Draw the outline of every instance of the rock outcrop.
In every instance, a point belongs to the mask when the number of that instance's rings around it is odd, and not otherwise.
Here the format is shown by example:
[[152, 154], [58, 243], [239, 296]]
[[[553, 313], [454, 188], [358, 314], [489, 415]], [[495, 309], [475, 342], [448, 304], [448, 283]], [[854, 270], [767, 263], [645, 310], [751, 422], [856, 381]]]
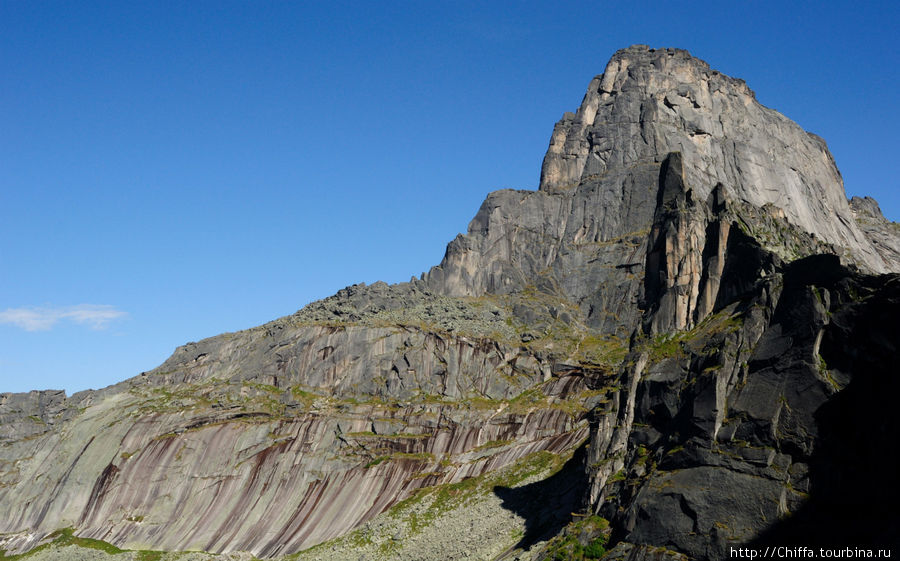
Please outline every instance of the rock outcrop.
[[[900, 276], [865, 276], [841, 266], [836, 255], [816, 255], [785, 264], [748, 236], [731, 234], [721, 281], [733, 296], [718, 300], [712, 314], [690, 330], [660, 335], [633, 344], [622, 395], [611, 409], [595, 410], [586, 468], [592, 483], [584, 502], [611, 521], [616, 539], [635, 544], [666, 547], [699, 559], [725, 559], [734, 546], [749, 543], [777, 546], [872, 547], [896, 546], [895, 529], [900, 521], [892, 506], [900, 487], [871, 473], [864, 466], [876, 462], [884, 443], [900, 434], [898, 423], [880, 414], [898, 389], [889, 363], [900, 342]], [[842, 491], [839, 482], [858, 477], [879, 480], [877, 493]]]
[[159, 368], [99, 393], [77, 394], [63, 404], [58, 393], [4, 394], [0, 406], [18, 417], [5, 441], [0, 502], [18, 505], [0, 520], [0, 532], [29, 531], [28, 539], [5, 549], [23, 548], [58, 528], [76, 527], [79, 535], [138, 549], [248, 551], [266, 557], [293, 552], [345, 533], [423, 487], [456, 482], [501, 468], [538, 451], [566, 452], [587, 436], [587, 425], [579, 419], [597, 393], [586, 387], [583, 375], [564, 375], [545, 379], [541, 363], [530, 353], [488, 340], [470, 340], [407, 327], [297, 325], [290, 318], [246, 332], [229, 334], [182, 347]]
[[[246, 552], [266, 558], [292, 554], [332, 540], [308, 555], [319, 559], [462, 558], [467, 552], [454, 535], [478, 536], [477, 554], [494, 558], [542, 559], [610, 548], [609, 559], [724, 559], [731, 547], [752, 544], [894, 545], [898, 488], [879, 457], [900, 433], [886, 409], [898, 386], [890, 368], [900, 337], [900, 235], [871, 199], [846, 200], [840, 175], [823, 141], [758, 102], [744, 82], [720, 74], [684, 51], [636, 46], [618, 52], [589, 88], [580, 108], [557, 123], [542, 168], [540, 190], [490, 193], [467, 230], [449, 244], [442, 263], [410, 283], [357, 285], [264, 326], [186, 344], [158, 368], [98, 392], [0, 394], [0, 505], [0, 548], [16, 554], [37, 546], [74, 547], [73, 535], [135, 550]], [[501, 509], [510, 517], [481, 526], [467, 515]]]
[[883, 215], [877, 202], [870, 197], [854, 197], [848, 202], [859, 227], [882, 257], [892, 271], [897, 271], [900, 266], [900, 254], [897, 249], [900, 245], [900, 226], [896, 223], [889, 222]]
[[[759, 104], [745, 83], [711, 70], [707, 64], [678, 49], [653, 50], [639, 45], [615, 53], [604, 74], [593, 79], [577, 113], [568, 113], [556, 124], [542, 169], [540, 190], [536, 192], [502, 191], [490, 194], [467, 231], [449, 245], [444, 260], [424, 277], [433, 290], [454, 296], [515, 292], [533, 282], [576, 303], [589, 326], [627, 334], [640, 318], [637, 308], [649, 230], [654, 222], [661, 179], [661, 168], [671, 154], [679, 154], [681, 180], [691, 191], [693, 201], [706, 201], [720, 187], [732, 201], [741, 223], [775, 253], [788, 260], [824, 251], [835, 253], [863, 270], [878, 273], [900, 270], [900, 264], [889, 250], [881, 250], [862, 232], [846, 199], [841, 176], [823, 140], [778, 113]], [[703, 245], [703, 233], [693, 241]]]

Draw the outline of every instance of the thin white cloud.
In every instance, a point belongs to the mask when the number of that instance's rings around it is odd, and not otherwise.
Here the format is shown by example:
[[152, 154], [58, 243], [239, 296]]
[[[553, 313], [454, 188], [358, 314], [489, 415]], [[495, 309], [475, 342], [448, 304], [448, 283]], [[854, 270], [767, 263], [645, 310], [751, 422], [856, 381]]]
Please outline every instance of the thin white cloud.
[[61, 321], [70, 321], [77, 324], [85, 325], [94, 330], [101, 330], [107, 328], [112, 321], [126, 317], [127, 313], [109, 305], [99, 305], [83, 304], [82, 305], [54, 308], [13, 308], [0, 312], [0, 324], [11, 324], [28, 331], [40, 331], [49, 330]]

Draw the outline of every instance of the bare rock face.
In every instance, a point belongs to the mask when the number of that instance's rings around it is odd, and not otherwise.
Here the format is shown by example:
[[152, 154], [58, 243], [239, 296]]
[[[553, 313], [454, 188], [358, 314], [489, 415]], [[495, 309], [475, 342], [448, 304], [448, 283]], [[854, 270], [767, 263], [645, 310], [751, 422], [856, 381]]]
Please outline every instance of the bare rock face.
[[[627, 543], [666, 547], [698, 559], [725, 559], [739, 545], [828, 547], [897, 547], [895, 502], [900, 496], [900, 485], [877, 474], [884, 442], [900, 435], [899, 423], [883, 414], [898, 389], [891, 362], [900, 340], [899, 276], [875, 277], [860, 275], [841, 266], [834, 255], [811, 256], [785, 266], [748, 237], [728, 250], [740, 252], [743, 264], [764, 273], [742, 293], [693, 329], [665, 339], [655, 338], [633, 345], [631, 363], [624, 376], [623, 393], [612, 408], [594, 411], [586, 469], [592, 481], [584, 502], [611, 521], [616, 539]], [[853, 489], [838, 482], [857, 480], [871, 481], [878, 491]], [[735, 270], [725, 270], [723, 280], [730, 283]]]
[[[633, 168], [657, 163], [669, 152], [680, 152], [684, 157], [685, 180], [695, 191], [695, 198], [704, 200], [718, 184], [724, 185], [736, 199], [760, 208], [770, 205], [782, 211], [788, 223], [837, 248], [859, 266], [874, 273], [897, 269], [892, 263], [886, 263], [857, 228], [845, 196], [841, 176], [823, 140], [806, 131], [782, 115], [759, 104], [745, 83], [711, 70], [707, 64], [678, 49], [657, 50], [638, 45], [615, 53], [604, 73], [593, 80], [577, 113], [567, 115], [557, 124], [542, 168], [541, 191], [557, 192], [578, 187], [587, 182], [597, 182], [616, 193], [640, 176]], [[629, 204], [629, 197], [617, 197], [616, 203], [602, 208], [608, 224], [640, 212], [640, 205]]]
[[[467, 230], [449, 244], [442, 263], [410, 283], [355, 285], [264, 326], [184, 345], [158, 368], [97, 392], [0, 394], [0, 506], [0, 549], [19, 554], [41, 544], [75, 547], [56, 530], [137, 550], [199, 551], [268, 557], [288, 556], [330, 540], [302, 558], [342, 559], [359, 550], [366, 559], [467, 558], [458, 536], [478, 535], [480, 553], [495, 559], [548, 559], [562, 552], [609, 550], [610, 559], [725, 559], [735, 545], [891, 545], [896, 538], [898, 487], [877, 454], [900, 437], [897, 421], [879, 416], [899, 389], [891, 367], [900, 342], [900, 277], [886, 271], [900, 272], [900, 235], [870, 198], [846, 201], [839, 173], [823, 141], [756, 101], [750, 88], [680, 51], [636, 46], [616, 52], [603, 75], [593, 80], [579, 110], [556, 123], [537, 190], [490, 193]], [[481, 508], [507, 509], [508, 521], [474, 529]]]
[[[727, 194], [742, 223], [774, 253], [788, 260], [823, 251], [834, 253], [868, 272], [900, 271], [896, 257], [862, 232], [845, 197], [841, 176], [824, 142], [780, 114], [759, 104], [745, 82], [720, 74], [685, 51], [634, 46], [615, 53], [603, 74], [592, 80], [580, 108], [557, 123], [542, 168], [539, 192], [501, 191], [490, 195], [469, 227], [468, 233], [452, 242], [442, 263], [425, 275], [424, 281], [437, 292], [458, 296], [515, 292], [530, 284], [562, 295], [578, 305], [584, 321], [593, 327], [627, 333], [639, 320], [637, 309], [647, 244], [657, 208], [661, 182], [667, 181], [662, 165], [671, 154], [679, 154], [682, 185], [692, 193], [692, 201], [706, 201], [716, 190]], [[693, 236], [691, 251], [705, 245], [702, 223]], [[676, 328], [691, 324], [677, 320]], [[894, 238], [884, 244], [898, 247]], [[798, 244], [797, 236], [809, 238]]]
[[892, 270], [896, 271], [900, 265], [900, 229], [900, 224], [888, 221], [883, 215], [877, 201], [869, 197], [854, 197], [848, 202], [859, 227]]
[[[60, 393], [3, 394], [0, 411], [17, 429], [4, 435], [0, 503], [19, 505], [0, 519], [0, 533], [28, 530], [30, 536], [6, 544], [7, 551], [23, 550], [58, 528], [75, 527], [81, 537], [100, 539], [135, 549], [245, 551], [267, 557], [290, 553], [342, 535], [423, 487], [458, 482], [508, 465], [537, 452], [566, 453], [587, 436], [583, 400], [593, 394], [579, 375], [556, 376], [545, 383], [541, 362], [530, 353], [485, 339], [450, 336], [416, 328], [307, 324], [293, 317], [251, 330], [183, 346], [159, 368], [100, 393], [82, 395], [68, 404]], [[40, 431], [19, 420], [27, 414], [44, 420]], [[52, 412], [68, 405], [68, 421], [57, 421]], [[562, 402], [577, 395], [574, 408]]]

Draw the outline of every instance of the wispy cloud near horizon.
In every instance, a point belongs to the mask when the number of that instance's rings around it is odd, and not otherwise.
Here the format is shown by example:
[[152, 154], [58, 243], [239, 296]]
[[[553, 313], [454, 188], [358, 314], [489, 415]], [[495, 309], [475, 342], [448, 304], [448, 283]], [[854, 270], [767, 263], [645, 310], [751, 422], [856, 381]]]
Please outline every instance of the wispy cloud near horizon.
[[52, 328], [61, 321], [69, 321], [81, 325], [85, 325], [94, 330], [102, 330], [107, 328], [112, 321], [126, 317], [127, 313], [109, 305], [80, 304], [80, 305], [54, 308], [46, 307], [20, 308], [11, 308], [0, 312], [0, 324], [11, 324], [28, 331], [45, 331]]

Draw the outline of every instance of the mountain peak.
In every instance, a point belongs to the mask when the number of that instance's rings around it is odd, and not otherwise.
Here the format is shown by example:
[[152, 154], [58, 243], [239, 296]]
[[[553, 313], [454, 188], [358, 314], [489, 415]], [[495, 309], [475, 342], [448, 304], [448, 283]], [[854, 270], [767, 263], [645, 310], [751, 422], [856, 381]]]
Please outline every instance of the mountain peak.
[[[861, 268], [876, 272], [900, 270], [900, 264], [881, 254], [857, 226], [844, 191], [842, 177], [824, 141], [777, 112], [758, 103], [753, 92], [743, 80], [728, 77], [681, 49], [654, 49], [637, 44], [614, 53], [603, 74], [592, 79], [577, 113], [566, 113], [555, 126], [541, 172], [540, 191], [563, 192], [591, 184], [620, 193], [625, 200], [639, 185], [640, 168], [659, 164], [669, 153], [680, 152], [683, 156], [686, 183], [701, 198], [706, 198], [718, 184], [725, 186], [738, 201], [760, 208], [770, 205], [780, 210], [789, 224], [812, 235]], [[626, 205], [615, 212], [643, 214], [638, 220], [648, 221], [647, 211]]]
[[[661, 273], [672, 283], [687, 282], [672, 307], [665, 303], [650, 329], [687, 328], [711, 309], [714, 293], [701, 297], [708, 275], [699, 257], [728, 241], [726, 231], [734, 225], [785, 262], [817, 253], [830, 253], [867, 272], [900, 271], [900, 239], [891, 228], [873, 230], [859, 221], [847, 202], [840, 173], [824, 141], [779, 113], [758, 103], [746, 82], [719, 73], [684, 50], [633, 46], [614, 53], [603, 74], [592, 79], [580, 107], [556, 123], [543, 164], [539, 191], [500, 191], [490, 194], [464, 234], [451, 242], [441, 263], [422, 278], [434, 292], [455, 297], [513, 293], [531, 286], [574, 303], [579, 309], [578, 319], [591, 327], [626, 334], [641, 323], [639, 308], [649, 292], [642, 279]], [[679, 255], [668, 255], [668, 266], [675, 267], [675, 259], [688, 260], [664, 274], [653, 259], [653, 245], [669, 238]], [[690, 223], [671, 223], [663, 195], [679, 200], [692, 217]], [[711, 228], [721, 233], [721, 240], [710, 239]]]

